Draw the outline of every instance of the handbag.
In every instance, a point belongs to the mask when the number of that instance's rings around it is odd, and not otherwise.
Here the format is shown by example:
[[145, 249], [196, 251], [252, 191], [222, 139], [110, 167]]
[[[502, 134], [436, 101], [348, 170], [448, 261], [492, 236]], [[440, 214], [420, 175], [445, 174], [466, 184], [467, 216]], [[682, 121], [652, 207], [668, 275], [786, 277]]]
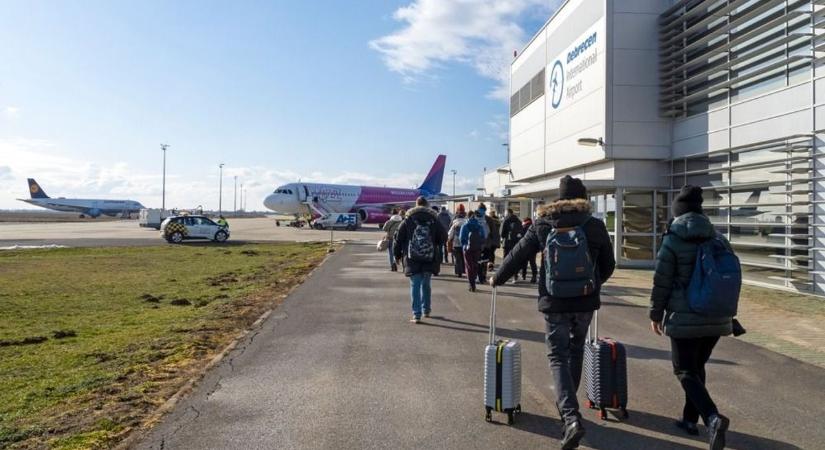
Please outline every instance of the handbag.
[[386, 251], [388, 247], [388, 240], [385, 236], [384, 238], [383, 238], [377, 243], [376, 248], [378, 251]]

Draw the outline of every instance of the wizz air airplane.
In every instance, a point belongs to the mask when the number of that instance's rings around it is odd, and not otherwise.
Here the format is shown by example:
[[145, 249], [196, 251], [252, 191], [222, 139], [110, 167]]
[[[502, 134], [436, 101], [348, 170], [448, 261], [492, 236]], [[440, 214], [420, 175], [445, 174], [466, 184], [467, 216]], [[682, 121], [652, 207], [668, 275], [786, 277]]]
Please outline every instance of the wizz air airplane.
[[140, 209], [145, 208], [138, 201], [127, 200], [86, 199], [56, 198], [50, 198], [35, 180], [30, 178], [28, 182], [30, 195], [31, 199], [17, 199], [19, 200], [34, 205], [53, 210], [67, 212], [75, 212], [80, 213], [80, 218], [88, 217], [96, 218], [102, 215], [127, 217], [131, 214], [139, 213]]
[[357, 213], [362, 223], [382, 223], [389, 219], [391, 209], [395, 207], [413, 207], [418, 196], [423, 196], [429, 200], [444, 201], [451, 198], [441, 192], [442, 183], [446, 160], [446, 155], [439, 155], [424, 181], [417, 189], [310, 183], [291, 183], [279, 187], [264, 199], [264, 207], [281, 214], [300, 216], [308, 214], [317, 217], [332, 213]]

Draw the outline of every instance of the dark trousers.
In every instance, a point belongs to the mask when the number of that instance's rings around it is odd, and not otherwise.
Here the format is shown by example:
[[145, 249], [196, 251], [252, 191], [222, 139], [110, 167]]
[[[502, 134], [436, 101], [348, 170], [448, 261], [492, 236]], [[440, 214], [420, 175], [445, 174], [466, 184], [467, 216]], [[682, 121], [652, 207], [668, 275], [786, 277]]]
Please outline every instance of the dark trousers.
[[449, 258], [448, 254], [449, 254], [448, 248], [446, 243], [442, 245], [443, 261], [445, 263], [449, 263]]
[[455, 275], [460, 276], [464, 274], [465, 270], [465, 266], [464, 255], [463, 251], [461, 247], [456, 247], [458, 248], [453, 248], [453, 252], [454, 266]]
[[475, 288], [476, 284], [476, 277], [479, 277], [478, 271], [480, 252], [478, 251], [464, 250], [464, 259], [467, 275], [467, 277], [471, 287]]
[[531, 271], [531, 279], [535, 280], [537, 276], [537, 266], [535, 258], [535, 255], [531, 256], [524, 264], [522, 268], [522, 278], [526, 280], [527, 269], [529, 264]]
[[[514, 247], [516, 243], [516, 242], [510, 244], [506, 242], [505, 243], [503, 250], [503, 255], [506, 260], [507, 255], [511, 252]], [[514, 279], [518, 279], [518, 272], [516, 272], [515, 276], [514, 274]]]
[[706, 425], [710, 416], [719, 413], [705, 386], [706, 377], [705, 366], [709, 359], [714, 348], [720, 337], [702, 337], [700, 338], [671, 338], [672, 352], [672, 362], [674, 369], [674, 373], [677, 377], [685, 393], [685, 403], [683, 411], [683, 420], [697, 424], [700, 415]]
[[585, 340], [588, 328], [593, 316], [593, 311], [583, 313], [557, 313], [545, 314], [546, 336], [547, 353], [553, 378], [556, 400], [556, 404], [562, 419], [567, 423], [580, 418], [579, 407], [577, 399], [577, 391], [581, 380]]

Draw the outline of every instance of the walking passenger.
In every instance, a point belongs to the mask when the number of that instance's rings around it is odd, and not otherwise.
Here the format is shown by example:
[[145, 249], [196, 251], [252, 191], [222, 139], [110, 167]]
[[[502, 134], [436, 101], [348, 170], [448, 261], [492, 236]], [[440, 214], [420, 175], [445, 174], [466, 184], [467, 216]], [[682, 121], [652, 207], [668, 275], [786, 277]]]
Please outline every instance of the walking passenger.
[[397, 231], [393, 248], [394, 256], [398, 259], [405, 258], [405, 275], [410, 277], [412, 317], [411, 322], [419, 323], [422, 315], [430, 318], [431, 308], [431, 276], [439, 273], [441, 261], [437, 249], [446, 242], [446, 232], [437, 220], [437, 214], [429, 208], [427, 200], [423, 197], [419, 197], [416, 201], [417, 206], [407, 212], [407, 218], [402, 222]]
[[[441, 206], [441, 210], [438, 214], [438, 220], [444, 229], [446, 234], [449, 231], [452, 219], [446, 207]], [[443, 256], [443, 263], [449, 263], [448, 255], [450, 250], [447, 246], [445, 242], [441, 252]]]
[[472, 293], [476, 291], [479, 263], [479, 258], [483, 249], [485, 240], [485, 234], [482, 224], [483, 218], [479, 219], [476, 212], [470, 211], [467, 221], [462, 226], [460, 230], [459, 237], [464, 254], [464, 259], [469, 285], [469, 289]]
[[591, 207], [585, 187], [579, 179], [566, 176], [560, 181], [559, 200], [539, 207], [537, 220], [510, 252], [489, 282], [493, 285], [502, 285], [538, 253], [544, 250], [552, 230], [581, 227], [586, 237], [588, 252], [594, 264], [593, 284], [586, 295], [572, 297], [568, 294], [561, 296], [555, 285], [547, 283], [547, 261], [541, 260], [538, 308], [544, 315], [549, 360], [553, 378], [557, 407], [564, 422], [563, 449], [576, 448], [584, 433], [576, 395], [581, 378], [585, 339], [594, 311], [600, 307], [600, 288], [613, 273], [615, 262], [609, 236], [604, 222], [591, 216]]
[[[515, 214], [512, 209], [507, 209], [507, 215], [502, 225], [500, 234], [504, 242], [504, 256], [505, 258], [508, 254], [523, 235], [523, 230], [521, 220]], [[514, 280], [518, 280], [518, 272], [515, 273]]]
[[685, 393], [685, 402], [681, 418], [676, 422], [677, 426], [693, 436], [699, 433], [697, 425], [700, 415], [708, 430], [711, 450], [724, 448], [726, 431], [729, 425], [729, 419], [720, 414], [707, 389], [705, 367], [719, 338], [732, 333], [732, 317], [725, 314], [711, 315], [694, 313], [689, 304], [686, 293], [690, 284], [699, 247], [704, 242], [717, 237], [727, 251], [731, 251], [729, 244], [716, 230], [702, 210], [702, 188], [686, 185], [675, 198], [672, 206], [674, 219], [665, 234], [658, 254], [651, 297], [650, 318], [652, 331], [658, 335], [668, 335], [671, 341], [673, 370]]
[[396, 260], [393, 253], [393, 244], [396, 232], [403, 221], [403, 217], [399, 213], [399, 209], [395, 208], [392, 211], [392, 215], [388, 221], [384, 224], [383, 229], [388, 245], [388, 250], [390, 266], [390, 270], [393, 272], [397, 272], [397, 267]]
[[[537, 267], [534, 254], [534, 256], [529, 258], [524, 264], [522, 268], [522, 279], [526, 280], [527, 269], [529, 264], [531, 271], [531, 278], [530, 283], [536, 283], [537, 273]], [[523, 236], [526, 235], [533, 223], [532, 218], [528, 217], [523, 220], [522, 224]]]
[[464, 206], [463, 204], [459, 204], [456, 215], [451, 224], [448, 234], [448, 248], [452, 251], [454, 267], [454, 272], [457, 277], [462, 277], [465, 271], [465, 263], [464, 254], [460, 238], [461, 227], [465, 224], [467, 220]]

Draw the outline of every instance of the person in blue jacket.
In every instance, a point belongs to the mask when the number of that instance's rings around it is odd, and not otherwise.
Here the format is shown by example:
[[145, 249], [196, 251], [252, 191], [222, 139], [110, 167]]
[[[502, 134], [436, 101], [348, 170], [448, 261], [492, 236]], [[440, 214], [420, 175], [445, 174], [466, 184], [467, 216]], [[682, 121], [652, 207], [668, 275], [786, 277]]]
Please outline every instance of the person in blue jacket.
[[475, 293], [478, 274], [478, 262], [485, 245], [486, 237], [485, 231], [480, 221], [485, 219], [479, 219], [475, 211], [470, 211], [467, 222], [460, 229], [459, 237], [464, 254], [465, 263], [468, 279], [470, 285], [469, 290]]

